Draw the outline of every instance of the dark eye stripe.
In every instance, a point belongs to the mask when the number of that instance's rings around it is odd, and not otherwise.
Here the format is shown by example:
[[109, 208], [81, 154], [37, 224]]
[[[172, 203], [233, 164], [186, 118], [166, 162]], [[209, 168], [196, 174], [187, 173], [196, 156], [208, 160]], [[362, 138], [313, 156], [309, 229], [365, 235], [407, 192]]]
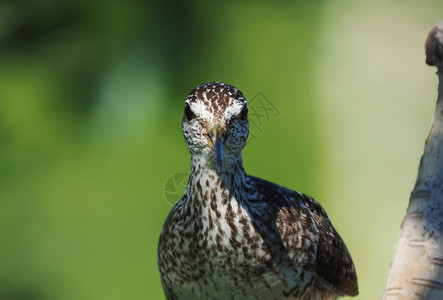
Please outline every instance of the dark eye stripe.
[[248, 113], [248, 109], [246, 105], [244, 105], [241, 111], [238, 115], [239, 118], [243, 120], [245, 120], [247, 117]]
[[192, 110], [189, 104], [187, 103], [185, 103], [185, 106], [184, 113], [187, 120], [190, 121], [196, 117], [195, 113]]

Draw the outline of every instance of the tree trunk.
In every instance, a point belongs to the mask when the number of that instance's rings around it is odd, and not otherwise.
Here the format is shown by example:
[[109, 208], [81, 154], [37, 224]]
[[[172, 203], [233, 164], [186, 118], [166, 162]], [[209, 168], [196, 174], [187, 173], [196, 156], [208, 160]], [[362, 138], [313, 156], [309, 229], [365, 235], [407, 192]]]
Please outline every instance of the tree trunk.
[[421, 160], [416, 183], [411, 195], [408, 209], [401, 228], [401, 232], [395, 255], [392, 262], [385, 290], [383, 296], [384, 300], [405, 299], [443, 300], [443, 294], [443, 21], [439, 24], [431, 29], [425, 42], [426, 58], [426, 63], [437, 67], [439, 78], [438, 98], [432, 123]]

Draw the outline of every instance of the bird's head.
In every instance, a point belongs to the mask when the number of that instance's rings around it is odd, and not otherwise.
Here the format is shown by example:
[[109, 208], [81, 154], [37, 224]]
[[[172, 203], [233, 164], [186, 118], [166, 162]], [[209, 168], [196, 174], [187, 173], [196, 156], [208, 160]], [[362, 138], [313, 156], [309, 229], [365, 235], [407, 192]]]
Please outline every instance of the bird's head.
[[230, 85], [218, 82], [213, 82], [200, 85], [193, 89], [188, 96], [185, 102], [184, 116], [182, 123], [182, 129], [188, 149], [192, 155], [208, 155], [214, 158], [216, 172], [220, 175], [222, 172], [223, 162], [226, 158], [238, 156], [240, 154], [246, 143], [249, 131], [247, 102], [241, 91]]

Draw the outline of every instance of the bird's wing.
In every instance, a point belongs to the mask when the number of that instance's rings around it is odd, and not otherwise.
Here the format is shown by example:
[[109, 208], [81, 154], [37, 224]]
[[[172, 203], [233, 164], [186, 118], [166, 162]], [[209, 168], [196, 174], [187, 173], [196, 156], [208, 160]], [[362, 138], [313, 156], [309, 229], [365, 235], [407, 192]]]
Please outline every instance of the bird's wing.
[[[327, 287], [339, 295], [349, 295], [353, 296], [358, 294], [358, 286], [355, 268], [349, 252], [345, 244], [331, 223], [326, 213], [319, 203], [309, 196], [287, 189], [256, 177], [252, 177], [259, 192], [263, 197], [263, 201], [267, 202], [266, 208], [263, 212], [265, 218], [277, 225], [281, 238], [286, 245], [286, 251], [298, 251], [300, 254], [300, 246], [311, 255], [313, 250], [311, 243], [317, 243], [317, 254], [314, 260], [313, 266], [319, 280]], [[298, 240], [294, 238], [294, 234], [298, 236]]]
[[358, 288], [356, 272], [351, 256], [343, 240], [333, 226], [324, 210], [317, 201], [306, 195], [297, 193], [302, 201], [307, 206], [313, 217], [319, 232], [319, 236], [317, 252], [316, 271], [323, 283], [340, 295], [349, 295], [354, 296], [358, 294]]

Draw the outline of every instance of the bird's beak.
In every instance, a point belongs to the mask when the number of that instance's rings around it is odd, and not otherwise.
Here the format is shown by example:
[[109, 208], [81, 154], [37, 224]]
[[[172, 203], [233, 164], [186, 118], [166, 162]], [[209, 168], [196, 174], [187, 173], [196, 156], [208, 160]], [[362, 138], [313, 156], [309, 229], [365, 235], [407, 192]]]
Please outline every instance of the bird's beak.
[[218, 175], [221, 175], [222, 171], [223, 159], [223, 140], [225, 131], [221, 126], [217, 125], [216, 125], [209, 131], [207, 135], [208, 137], [208, 143], [212, 150], [214, 154], [216, 171]]

